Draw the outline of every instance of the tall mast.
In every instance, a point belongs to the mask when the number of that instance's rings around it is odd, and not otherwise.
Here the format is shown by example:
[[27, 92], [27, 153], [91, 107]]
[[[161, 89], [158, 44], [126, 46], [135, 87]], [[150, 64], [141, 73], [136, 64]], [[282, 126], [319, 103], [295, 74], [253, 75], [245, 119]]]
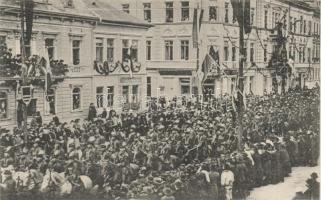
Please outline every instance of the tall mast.
[[237, 129], [238, 135], [238, 150], [241, 151], [243, 147], [242, 139], [243, 133], [243, 117], [244, 105], [243, 107], [244, 84], [243, 79], [244, 81], [243, 73], [245, 53], [244, 50], [244, 9], [245, 7], [244, 0], [241, 0], [242, 10], [241, 8], [242, 12], [240, 14], [241, 20], [239, 20], [240, 24], [239, 25], [239, 56], [240, 54], [239, 63], [239, 75], [238, 73], [239, 79], [237, 93], [238, 102], [237, 106], [238, 106], [237, 112], [238, 111], [237, 117], [238, 127], [238, 131]]

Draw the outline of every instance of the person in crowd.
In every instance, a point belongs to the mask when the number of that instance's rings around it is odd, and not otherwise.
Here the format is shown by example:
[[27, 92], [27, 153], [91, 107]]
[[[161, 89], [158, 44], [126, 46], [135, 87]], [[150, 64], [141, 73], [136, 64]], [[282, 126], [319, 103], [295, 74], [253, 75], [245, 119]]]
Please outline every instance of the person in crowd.
[[12, 176], [12, 172], [6, 169], [2, 175], [2, 183], [0, 183], [0, 194], [1, 194], [0, 198], [4, 200], [15, 200], [17, 198], [16, 195], [16, 183], [13, 179]]
[[90, 103], [89, 109], [88, 118], [89, 121], [93, 121], [93, 119], [97, 117], [97, 111], [95, 106], [94, 103]]
[[233, 198], [232, 194], [233, 192], [234, 174], [230, 169], [230, 164], [226, 163], [228, 164], [225, 164], [224, 169], [221, 174], [221, 184], [223, 188], [224, 186], [225, 200], [232, 200]]

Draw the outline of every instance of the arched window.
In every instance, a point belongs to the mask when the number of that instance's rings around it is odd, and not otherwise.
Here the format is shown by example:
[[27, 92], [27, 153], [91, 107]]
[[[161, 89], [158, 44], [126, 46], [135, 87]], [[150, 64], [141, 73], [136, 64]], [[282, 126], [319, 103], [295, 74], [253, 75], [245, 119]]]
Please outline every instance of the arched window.
[[81, 108], [81, 89], [79, 87], [75, 87], [74, 89], [73, 87], [72, 94], [72, 110], [80, 110]]
[[0, 119], [6, 119], [8, 116], [8, 107], [7, 105], [8, 101], [7, 97], [7, 93], [3, 92], [0, 92]]

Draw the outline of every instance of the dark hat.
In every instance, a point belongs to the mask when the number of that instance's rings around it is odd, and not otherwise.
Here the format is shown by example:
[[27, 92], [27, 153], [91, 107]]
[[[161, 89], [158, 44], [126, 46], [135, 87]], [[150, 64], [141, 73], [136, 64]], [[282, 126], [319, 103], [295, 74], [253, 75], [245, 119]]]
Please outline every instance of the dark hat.
[[8, 170], [5, 170], [3, 174], [6, 175], [12, 175], [12, 172]]
[[311, 178], [315, 178], [314, 179], [318, 178], [318, 176], [316, 172], [314, 172], [311, 174]]
[[172, 195], [172, 191], [169, 187], [166, 187], [163, 189], [163, 193], [166, 195]]

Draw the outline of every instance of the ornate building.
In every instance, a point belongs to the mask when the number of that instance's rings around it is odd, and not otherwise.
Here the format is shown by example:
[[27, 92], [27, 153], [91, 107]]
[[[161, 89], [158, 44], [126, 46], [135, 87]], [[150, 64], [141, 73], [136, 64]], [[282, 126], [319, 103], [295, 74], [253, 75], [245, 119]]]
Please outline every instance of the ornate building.
[[[73, 119], [87, 117], [89, 104], [94, 103], [98, 108], [98, 114], [104, 107], [108, 110], [114, 109], [119, 111], [123, 109], [130, 110], [142, 109], [145, 105], [142, 100], [146, 94], [145, 34], [150, 25], [125, 13], [116, 11], [106, 3], [98, 1], [93, 2], [85, 0], [67, 0], [63, 1], [49, 0], [35, 0], [33, 12], [33, 26], [31, 42], [25, 46], [25, 51], [28, 56], [49, 54], [52, 59], [62, 59], [68, 66], [69, 71], [65, 76], [63, 81], [53, 85], [47, 94], [42, 86], [31, 85], [31, 92], [26, 96], [20, 87], [16, 88], [5, 83], [9, 80], [20, 80], [19, 76], [5, 76], [1, 73], [0, 98], [1, 110], [0, 126], [16, 126], [18, 105], [18, 100], [22, 98], [30, 98], [27, 107], [27, 115], [32, 117], [38, 110], [45, 121], [51, 120], [55, 115], [64, 121], [69, 121]], [[20, 13], [20, 1], [9, 1], [1, 0], [0, 5], [0, 37], [1, 45], [7, 44], [13, 55], [20, 55]], [[130, 64], [126, 63], [124, 58], [130, 53], [134, 70], [130, 70]], [[98, 61], [94, 69], [94, 60]], [[129, 42], [133, 48], [129, 50]], [[40, 77], [29, 77], [36, 79]]]
[[[237, 21], [233, 15], [231, 0], [174, 0], [170, 1], [160, 0], [156, 1], [134, 0], [119, 0], [117, 4], [113, 4], [116, 8], [148, 22], [154, 26], [147, 32], [146, 51], [147, 69], [148, 95], [155, 96], [164, 94], [168, 97], [179, 95], [189, 95], [193, 93], [194, 80], [197, 67], [197, 49], [193, 47], [192, 29], [193, 25], [193, 14], [195, 8], [204, 9], [200, 33], [199, 67], [212, 46], [218, 51], [221, 69], [225, 73], [209, 75], [204, 84], [205, 89], [210, 89], [217, 97], [226, 93], [230, 94], [234, 92], [236, 83], [239, 57], [239, 30]], [[319, 31], [320, 10], [313, 4], [309, 4], [299, 1], [275, 0], [251, 0], [250, 14], [252, 29], [251, 33], [245, 36], [246, 57], [244, 75], [245, 92], [261, 95], [266, 91], [268, 93], [272, 91], [275, 66], [268, 66], [275, 49], [275, 39], [277, 31], [277, 23], [281, 22], [285, 24], [285, 31], [288, 37], [287, 42], [287, 58], [293, 58], [293, 74], [287, 80], [286, 87], [298, 85], [312, 87], [319, 81]], [[274, 80], [278, 85], [281, 80]], [[114, 0], [105, 0], [110, 2]]]

